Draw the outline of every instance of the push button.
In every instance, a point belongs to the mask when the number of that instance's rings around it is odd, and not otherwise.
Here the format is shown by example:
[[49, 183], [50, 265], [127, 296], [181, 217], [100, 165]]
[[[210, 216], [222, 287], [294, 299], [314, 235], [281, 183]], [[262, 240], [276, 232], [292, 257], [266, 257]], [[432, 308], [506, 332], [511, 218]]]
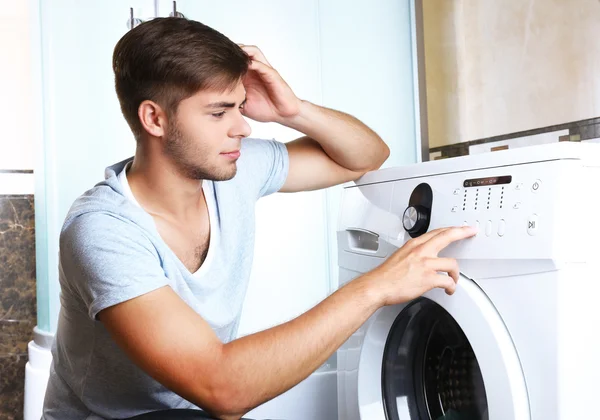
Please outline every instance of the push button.
[[528, 234], [532, 236], [536, 235], [539, 229], [539, 220], [538, 215], [534, 214], [528, 218], [527, 226], [527, 230]]
[[531, 189], [532, 192], [536, 193], [540, 190], [541, 186], [542, 185], [541, 180], [538, 179], [532, 184]]
[[485, 233], [487, 237], [491, 236], [492, 232], [493, 225], [491, 220], [488, 220], [486, 224], [486, 226]]
[[503, 219], [499, 221], [498, 228], [498, 234], [500, 237], [504, 236], [506, 228], [506, 223], [504, 219]]

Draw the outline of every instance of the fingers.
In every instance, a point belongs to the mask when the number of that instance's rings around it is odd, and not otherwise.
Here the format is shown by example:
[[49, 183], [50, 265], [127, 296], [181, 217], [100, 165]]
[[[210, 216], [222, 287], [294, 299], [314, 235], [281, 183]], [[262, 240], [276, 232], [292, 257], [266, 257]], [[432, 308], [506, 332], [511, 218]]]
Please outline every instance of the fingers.
[[260, 61], [252, 60], [250, 64], [249, 69], [254, 71], [266, 82], [273, 82], [280, 77], [276, 70], [261, 62]]
[[455, 293], [457, 285], [453, 278], [449, 276], [442, 274], [436, 274], [432, 281], [434, 288], [441, 288], [445, 290], [446, 294], [451, 295]]
[[449, 229], [451, 228], [447, 227], [444, 227], [446, 228], [440, 228], [433, 230], [429, 231], [422, 235], [412, 239], [408, 242], [407, 243], [408, 247], [412, 248], [417, 247], [427, 242], [432, 239], [432, 238]]
[[437, 272], [441, 272], [448, 273], [448, 276], [454, 280], [454, 282], [458, 282], [459, 276], [459, 268], [458, 263], [455, 259], [451, 258], [433, 258], [428, 261], [427, 265], [430, 269]]
[[452, 227], [431, 238], [424, 246], [428, 248], [429, 251], [436, 255], [442, 250], [452, 243], [464, 239], [474, 236], [477, 232], [475, 228], [468, 226], [463, 227]]
[[262, 52], [258, 47], [249, 45], [239, 44], [238, 44], [250, 57], [253, 60], [259, 61], [266, 65], [270, 67], [272, 67]]

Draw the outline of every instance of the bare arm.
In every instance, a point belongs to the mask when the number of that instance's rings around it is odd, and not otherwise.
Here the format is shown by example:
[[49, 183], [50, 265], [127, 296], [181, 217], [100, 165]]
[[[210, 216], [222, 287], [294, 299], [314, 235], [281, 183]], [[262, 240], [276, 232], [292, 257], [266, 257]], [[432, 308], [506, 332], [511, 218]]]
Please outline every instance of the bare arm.
[[[380, 306], [408, 301], [435, 287], [442, 287], [452, 294], [458, 275], [458, 269], [454, 260], [436, 258], [437, 253], [450, 242], [470, 236], [475, 232], [469, 229], [456, 228], [433, 231], [410, 242], [373, 271], [358, 278], [336, 292], [308, 312], [291, 321], [268, 330], [244, 337], [227, 344], [220, 342], [208, 324], [176, 295], [168, 286], [101, 311], [99, 317], [115, 340], [135, 363], [162, 384], [221, 419], [237, 419], [249, 410], [282, 393], [304, 379], [324, 362]], [[443, 271], [448, 272], [450, 276], [437, 274]]]
[[389, 148], [377, 134], [364, 124], [350, 115], [302, 101], [299, 114], [291, 118], [282, 120], [283, 124], [307, 135], [286, 144], [290, 158], [290, 168], [287, 180], [281, 191], [290, 192], [319, 189], [328, 187], [357, 179], [365, 173], [379, 168], [389, 156]]
[[99, 317], [113, 337], [135, 363], [162, 384], [216, 416], [226, 419], [237, 419], [253, 408], [284, 392], [303, 380], [321, 365], [377, 308], [377, 302], [368, 292], [361, 281], [352, 283], [336, 292], [316, 307], [299, 317], [282, 325], [223, 344], [212, 331], [209, 325], [181, 300], [169, 286], [101, 311]]
[[390, 152], [388, 147], [376, 133], [359, 120], [347, 114], [310, 103], [299, 99], [275, 69], [270, 64], [260, 50], [254, 46], [242, 46], [252, 60], [244, 84], [247, 94], [247, 100], [243, 113], [254, 120], [276, 122], [299, 131], [306, 135], [287, 144], [290, 160], [290, 171], [281, 192], [293, 192], [319, 189], [357, 179], [365, 173], [379, 168], [388, 157]]

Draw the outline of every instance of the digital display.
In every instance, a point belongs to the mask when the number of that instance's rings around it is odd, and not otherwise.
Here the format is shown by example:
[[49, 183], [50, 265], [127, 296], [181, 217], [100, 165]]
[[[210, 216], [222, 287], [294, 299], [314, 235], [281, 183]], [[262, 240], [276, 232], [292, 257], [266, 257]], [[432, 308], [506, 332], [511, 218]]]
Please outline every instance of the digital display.
[[473, 187], [492, 186], [495, 185], [510, 184], [512, 180], [512, 176], [504, 176], [492, 177], [473, 179], [468, 179], [463, 182], [463, 186], [466, 188]]

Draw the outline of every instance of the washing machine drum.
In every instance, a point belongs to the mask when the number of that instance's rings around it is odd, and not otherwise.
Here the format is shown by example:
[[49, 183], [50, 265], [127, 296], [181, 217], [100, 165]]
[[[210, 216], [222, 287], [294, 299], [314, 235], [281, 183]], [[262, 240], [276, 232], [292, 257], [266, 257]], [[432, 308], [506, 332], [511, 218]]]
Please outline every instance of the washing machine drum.
[[463, 331], [453, 317], [439, 305], [431, 300], [423, 298], [413, 302], [402, 311], [395, 320], [385, 346], [382, 364], [382, 396], [388, 420], [423, 419], [442, 420], [489, 420], [488, 407], [483, 377], [475, 354]]
[[[379, 309], [364, 327], [356, 381], [356, 399], [360, 420], [452, 420], [456, 419], [491, 420], [530, 420], [529, 402], [523, 373], [514, 343], [500, 315], [491, 301], [473, 280], [461, 275], [456, 292], [450, 297], [442, 289], [434, 289], [421, 298], [406, 304], [389, 306]], [[352, 404], [351, 398], [347, 398], [346, 404]]]

